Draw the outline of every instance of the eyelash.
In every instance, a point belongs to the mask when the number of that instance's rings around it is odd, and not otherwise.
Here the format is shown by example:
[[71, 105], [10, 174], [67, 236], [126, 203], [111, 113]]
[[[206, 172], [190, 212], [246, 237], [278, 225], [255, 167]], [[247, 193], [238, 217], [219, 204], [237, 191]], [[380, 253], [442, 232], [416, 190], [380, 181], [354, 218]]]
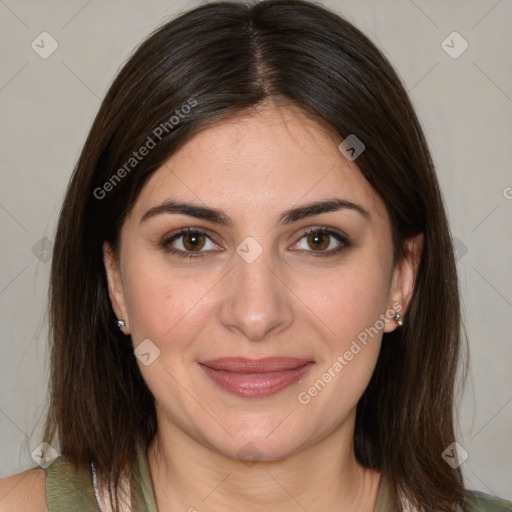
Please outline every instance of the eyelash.
[[[165, 251], [174, 254], [179, 257], [186, 258], [200, 258], [205, 256], [205, 252], [186, 251], [179, 249], [172, 248], [172, 242], [187, 234], [202, 234], [211, 239], [207, 231], [200, 228], [184, 228], [163, 239], [160, 245]], [[304, 251], [312, 253], [312, 257], [326, 257], [335, 256], [345, 249], [351, 246], [352, 244], [344, 234], [326, 226], [319, 226], [303, 232], [298, 241], [311, 234], [316, 233], [321, 233], [333, 237], [342, 244], [336, 249], [328, 251]]]

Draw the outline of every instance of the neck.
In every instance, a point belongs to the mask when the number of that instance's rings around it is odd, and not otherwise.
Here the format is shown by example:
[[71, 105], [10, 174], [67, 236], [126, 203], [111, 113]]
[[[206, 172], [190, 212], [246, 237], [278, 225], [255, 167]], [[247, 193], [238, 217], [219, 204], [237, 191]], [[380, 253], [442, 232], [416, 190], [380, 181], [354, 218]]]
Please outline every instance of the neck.
[[169, 511], [187, 510], [191, 512], [209, 509], [213, 512], [231, 510], [282, 512], [337, 510], [356, 510], [364, 512], [373, 512], [380, 483], [380, 474], [357, 463], [353, 450], [353, 436], [354, 416], [351, 420], [320, 442], [282, 460], [260, 460], [254, 463], [232, 459], [221, 454], [190, 437], [169, 420], [159, 422], [158, 432], [148, 448], [148, 459], [158, 510]]

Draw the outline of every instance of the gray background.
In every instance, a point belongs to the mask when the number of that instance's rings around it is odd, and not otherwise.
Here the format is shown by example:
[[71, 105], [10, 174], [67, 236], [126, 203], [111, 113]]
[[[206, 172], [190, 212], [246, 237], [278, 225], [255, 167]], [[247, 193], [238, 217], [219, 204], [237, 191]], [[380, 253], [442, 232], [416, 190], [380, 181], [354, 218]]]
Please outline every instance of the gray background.
[[[512, 321], [512, 176], [509, 153], [512, 130], [512, 42], [509, 30], [512, 20], [512, 2], [508, 0], [450, 1], [392, 0], [332, 0], [323, 2], [357, 25], [385, 52], [405, 82], [425, 128], [447, 205], [458, 252], [458, 263], [471, 356], [471, 368], [466, 387], [460, 394], [460, 425], [458, 441], [470, 455], [462, 466], [468, 487], [512, 499], [512, 403], [511, 341]], [[40, 429], [46, 400], [47, 362], [46, 348], [47, 330], [46, 304], [49, 268], [48, 255], [64, 190], [94, 116], [111, 81], [129, 54], [156, 26], [198, 2], [92, 0], [44, 1], [0, 0], [1, 65], [0, 70], [0, 231], [2, 243], [0, 272], [1, 378], [0, 401], [0, 478], [34, 465], [29, 453], [42, 441]], [[59, 43], [56, 51], [44, 60], [30, 45], [45, 30]], [[469, 48], [457, 58], [450, 57], [441, 44], [455, 30], [469, 43]], [[448, 38], [451, 53], [462, 50], [462, 40]]]

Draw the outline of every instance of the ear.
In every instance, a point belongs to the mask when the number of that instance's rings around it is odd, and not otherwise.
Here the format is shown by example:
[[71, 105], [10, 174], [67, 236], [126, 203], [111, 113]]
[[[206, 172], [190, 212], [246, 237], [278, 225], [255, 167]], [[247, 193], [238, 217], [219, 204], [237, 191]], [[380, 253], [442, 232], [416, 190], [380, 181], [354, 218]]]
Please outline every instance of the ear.
[[109, 243], [105, 241], [103, 244], [103, 259], [107, 278], [109, 295], [113, 310], [118, 319], [125, 321], [125, 326], [120, 329], [125, 334], [129, 334], [129, 321], [125, 301], [125, 297], [123, 288], [119, 263]]
[[[405, 241], [405, 254], [401, 260], [395, 266], [392, 277], [390, 291], [390, 298], [391, 304], [390, 309], [393, 309], [403, 317], [408, 309], [413, 293], [420, 261], [421, 261], [424, 239], [423, 232]], [[390, 332], [394, 330], [398, 324], [393, 318], [388, 318], [383, 332]]]

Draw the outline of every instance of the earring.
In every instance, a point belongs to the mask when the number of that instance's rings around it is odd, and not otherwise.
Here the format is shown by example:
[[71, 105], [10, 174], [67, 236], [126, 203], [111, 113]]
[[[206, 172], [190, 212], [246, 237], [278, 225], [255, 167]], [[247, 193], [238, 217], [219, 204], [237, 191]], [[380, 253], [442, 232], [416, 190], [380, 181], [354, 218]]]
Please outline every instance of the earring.
[[124, 320], [119, 320], [118, 319], [117, 324], [120, 330], [121, 329], [125, 326], [125, 324]]
[[395, 313], [394, 317], [393, 318], [399, 326], [403, 326], [403, 321], [402, 317], [399, 313]]

